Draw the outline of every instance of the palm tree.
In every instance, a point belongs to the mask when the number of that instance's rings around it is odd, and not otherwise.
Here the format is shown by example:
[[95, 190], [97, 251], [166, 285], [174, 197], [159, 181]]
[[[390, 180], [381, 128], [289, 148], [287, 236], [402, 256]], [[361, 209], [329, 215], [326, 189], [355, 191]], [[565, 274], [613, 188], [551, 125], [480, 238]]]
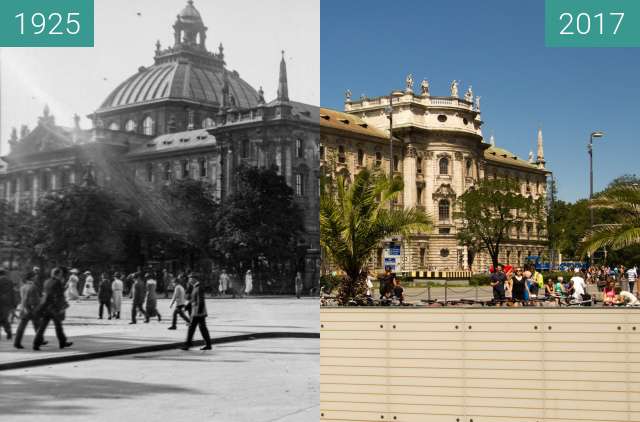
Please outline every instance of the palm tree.
[[618, 216], [618, 223], [609, 223], [596, 225], [591, 230], [587, 231], [582, 241], [582, 251], [586, 254], [590, 254], [604, 247], [614, 250], [622, 249], [629, 246], [640, 244], [640, 184], [621, 184], [605, 190], [602, 194], [590, 201], [590, 207], [597, 209], [609, 209], [615, 211]]
[[332, 182], [323, 181], [320, 204], [320, 221], [321, 245], [326, 257], [338, 268], [344, 272], [346, 276], [340, 288], [339, 301], [344, 304], [350, 300], [361, 296], [364, 290], [365, 266], [372, 253], [384, 238], [393, 235], [409, 235], [418, 231], [427, 232], [432, 228], [432, 220], [424, 212], [414, 209], [389, 208], [388, 203], [397, 198], [403, 189], [403, 182], [400, 178], [390, 179], [378, 172], [364, 169], [356, 175], [352, 184], [343, 176], [339, 176]]

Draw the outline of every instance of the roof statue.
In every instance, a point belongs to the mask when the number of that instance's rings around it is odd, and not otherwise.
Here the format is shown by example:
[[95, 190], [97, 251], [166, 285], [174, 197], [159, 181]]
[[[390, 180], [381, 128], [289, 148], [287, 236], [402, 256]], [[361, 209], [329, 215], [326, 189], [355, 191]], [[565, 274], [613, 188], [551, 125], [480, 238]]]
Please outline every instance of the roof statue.
[[496, 146], [495, 137], [493, 133], [492, 133], [490, 137], [490, 142], [491, 146], [495, 147]]
[[459, 93], [458, 90], [458, 86], [459, 82], [457, 80], [453, 80], [451, 83], [450, 89], [451, 91], [451, 97], [459, 98], [458, 97]]
[[352, 93], [350, 89], [346, 89], [345, 94], [345, 102], [350, 102], [352, 97]]
[[528, 161], [529, 163], [533, 163], [533, 151], [531, 151], [529, 152]]
[[472, 103], [473, 103], [473, 93], [472, 86], [469, 86], [464, 96], [465, 101]]
[[477, 112], [480, 112], [480, 104], [481, 96], [477, 96], [475, 99], [475, 107]]
[[406, 92], [408, 93], [412, 93], [413, 91], [414, 80], [412, 74], [408, 74], [406, 78]]
[[262, 86], [260, 86], [258, 93], [258, 103], [261, 104], [265, 104], [264, 91]]
[[424, 96], [429, 96], [430, 94], [429, 89], [430, 91], [430, 86], [428, 81], [427, 79], [423, 79], [421, 83], [421, 94]]

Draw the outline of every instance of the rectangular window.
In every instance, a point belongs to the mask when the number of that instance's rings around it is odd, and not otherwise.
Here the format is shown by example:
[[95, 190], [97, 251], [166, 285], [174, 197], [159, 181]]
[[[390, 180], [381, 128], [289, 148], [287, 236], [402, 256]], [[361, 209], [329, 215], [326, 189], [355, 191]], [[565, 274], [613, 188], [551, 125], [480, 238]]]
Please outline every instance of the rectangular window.
[[301, 139], [296, 139], [296, 157], [299, 158], [303, 158], [303, 144]]
[[419, 265], [422, 267], [424, 267], [426, 262], [425, 260], [426, 254], [426, 248], [420, 248], [419, 255], [420, 256], [419, 261]]
[[304, 179], [302, 174], [296, 174], [295, 177], [295, 188], [296, 196], [303, 196], [304, 194]]
[[189, 176], [189, 160], [182, 160], [181, 164], [182, 168], [182, 178], [188, 178]]
[[164, 166], [164, 173], [163, 171], [164, 180], [167, 181], [170, 179], [171, 169], [171, 164], [169, 163], [165, 163]]
[[203, 178], [207, 177], [207, 160], [203, 158], [199, 160], [199, 175], [202, 179]]

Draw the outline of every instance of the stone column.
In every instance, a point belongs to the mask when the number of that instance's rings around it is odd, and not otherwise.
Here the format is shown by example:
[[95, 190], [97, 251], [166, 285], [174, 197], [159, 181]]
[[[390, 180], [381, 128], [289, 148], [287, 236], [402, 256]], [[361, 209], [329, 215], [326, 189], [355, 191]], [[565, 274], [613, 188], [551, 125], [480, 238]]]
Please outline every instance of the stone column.
[[58, 188], [57, 185], [57, 175], [56, 171], [51, 171], [51, 177], [50, 182], [51, 190], [54, 191]]
[[275, 147], [276, 149], [275, 159], [276, 163], [275, 163], [278, 168], [278, 175], [283, 175], [283, 167], [282, 146], [283, 145], [279, 144]]
[[35, 214], [35, 208], [37, 204], [38, 200], [39, 188], [39, 174], [35, 173], [33, 175], [32, 193], [33, 195], [33, 211]]
[[292, 186], [292, 154], [291, 152], [292, 146], [290, 142], [286, 142], [288, 143], [285, 143], [285, 169], [286, 183], [290, 186]]
[[16, 180], [16, 190], [14, 200], [14, 211], [17, 213], [19, 210], [19, 205], [21, 193], [21, 177], [17, 175]]
[[412, 144], [408, 144], [406, 149], [406, 153], [404, 159], [403, 171], [404, 187], [404, 204], [405, 208], [411, 208], [416, 206], [417, 199], [416, 176], [416, 162], [417, 154], [416, 149]]

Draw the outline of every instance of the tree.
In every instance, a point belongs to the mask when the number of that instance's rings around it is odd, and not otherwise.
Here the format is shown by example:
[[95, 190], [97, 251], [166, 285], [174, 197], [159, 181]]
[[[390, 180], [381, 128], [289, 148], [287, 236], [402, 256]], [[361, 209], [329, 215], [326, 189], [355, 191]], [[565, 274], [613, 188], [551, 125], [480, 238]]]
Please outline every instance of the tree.
[[[269, 291], [279, 293], [293, 288], [293, 278], [306, 247], [302, 245], [304, 228], [302, 211], [294, 199], [294, 192], [287, 184], [285, 178], [279, 175], [276, 168], [268, 168], [240, 167], [237, 172], [238, 187], [234, 193], [224, 200], [213, 220], [214, 224], [213, 235], [209, 241], [209, 250], [216, 261], [224, 268], [238, 277], [242, 277], [247, 270], [251, 268], [254, 275], [254, 282], [260, 292]], [[276, 281], [267, 288], [264, 284]]]
[[413, 208], [407, 209], [393, 207], [389, 209], [388, 204], [399, 196], [403, 189], [403, 181], [399, 178], [389, 179], [381, 173], [364, 168], [355, 177], [353, 183], [349, 185], [347, 177], [339, 176], [334, 180], [325, 179], [322, 185], [320, 204], [320, 222], [321, 246], [326, 257], [335, 265], [345, 273], [346, 277], [340, 287], [338, 300], [343, 304], [360, 297], [364, 291], [364, 270], [371, 255], [385, 237], [393, 235], [409, 235], [418, 231], [427, 232], [432, 229], [432, 221], [428, 215]]
[[501, 246], [509, 237], [512, 229], [520, 230], [526, 223], [536, 223], [539, 229], [544, 226], [543, 212], [544, 204], [542, 197], [535, 199], [524, 197], [520, 192], [520, 186], [515, 180], [507, 179], [484, 179], [459, 197], [457, 202], [458, 210], [454, 215], [463, 222], [458, 231], [458, 241], [481, 243], [490, 255], [494, 267], [498, 265], [498, 259]]
[[601, 210], [615, 210], [615, 218], [606, 221], [613, 221], [608, 223], [595, 225], [592, 229], [588, 230], [582, 240], [581, 251], [587, 254], [591, 254], [604, 247], [614, 250], [618, 250], [640, 244], [640, 183], [619, 183], [606, 190], [590, 201], [590, 207]]
[[48, 195], [39, 201], [28, 243], [22, 246], [34, 252], [36, 256], [57, 265], [80, 266], [95, 266], [104, 268], [106, 263], [112, 263], [123, 259], [125, 250], [123, 241], [128, 224], [133, 218], [126, 206], [111, 193], [97, 186], [84, 186], [72, 185], [61, 192]]

